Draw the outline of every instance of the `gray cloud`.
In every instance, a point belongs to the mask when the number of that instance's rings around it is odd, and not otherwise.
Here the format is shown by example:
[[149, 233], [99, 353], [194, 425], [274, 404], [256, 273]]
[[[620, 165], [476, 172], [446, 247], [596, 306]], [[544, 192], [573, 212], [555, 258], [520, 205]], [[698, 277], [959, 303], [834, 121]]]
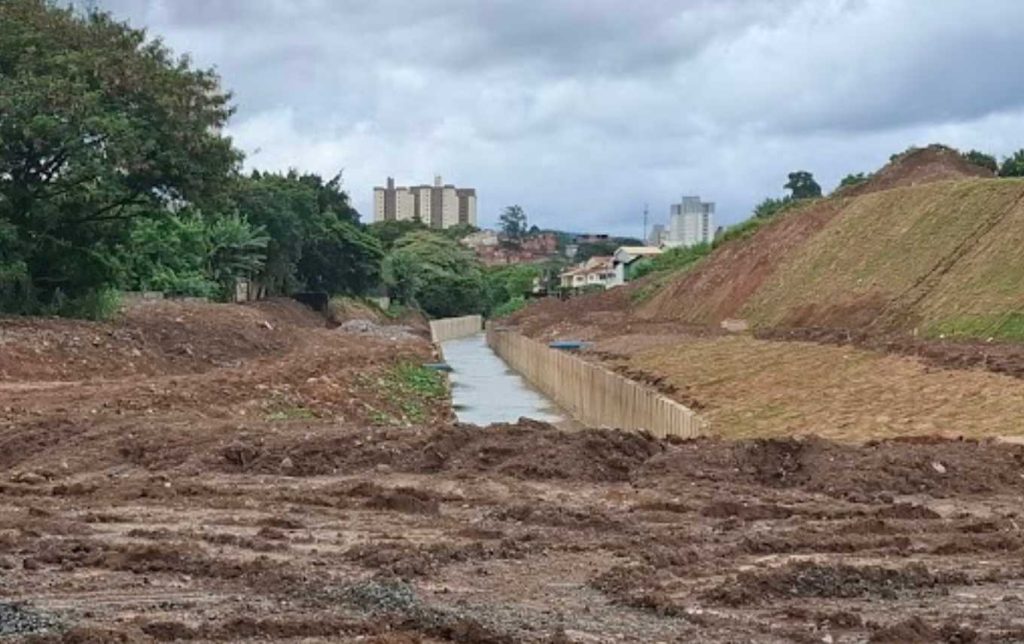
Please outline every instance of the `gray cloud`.
[[538, 225], [637, 233], [644, 202], [660, 220], [678, 195], [694, 193], [718, 202], [721, 223], [738, 222], [765, 194], [779, 195], [787, 171], [808, 168], [829, 188], [846, 172], [872, 169], [906, 146], [938, 141], [1005, 154], [1024, 144], [1024, 78], [1007, 68], [1024, 55], [1024, 41], [1013, 31], [1024, 22], [1024, 4], [1013, 0], [904, 0], [701, 0], [686, 3], [675, 0], [435, 0], [100, 0], [101, 6], [161, 37], [178, 52], [190, 52], [199, 65], [217, 67], [240, 108], [229, 130], [254, 167], [281, 169], [295, 167], [329, 173], [345, 168], [346, 185], [360, 210], [368, 212], [372, 186], [389, 174], [408, 182], [422, 182], [439, 172], [454, 182], [479, 188], [481, 221], [492, 223], [503, 205], [519, 202]]

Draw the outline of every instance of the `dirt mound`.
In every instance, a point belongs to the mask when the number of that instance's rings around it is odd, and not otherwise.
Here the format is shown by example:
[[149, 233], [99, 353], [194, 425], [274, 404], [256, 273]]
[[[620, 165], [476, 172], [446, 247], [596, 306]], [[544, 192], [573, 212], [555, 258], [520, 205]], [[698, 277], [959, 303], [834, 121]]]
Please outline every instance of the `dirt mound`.
[[506, 318], [503, 322], [515, 326], [522, 332], [532, 337], [553, 338], [570, 334], [583, 339], [596, 339], [605, 329], [619, 328], [632, 302], [632, 295], [638, 288], [637, 283], [603, 291], [581, 295], [564, 300], [553, 298], [545, 298], [533, 301], [525, 308]]
[[901, 187], [911, 186], [938, 181], [971, 178], [975, 177], [986, 178], [994, 178], [994, 173], [989, 169], [970, 163], [956, 150], [940, 144], [934, 144], [921, 149], [912, 149], [899, 155], [871, 176], [869, 180], [860, 184], [836, 190], [836, 196], [851, 197]]
[[51, 318], [0, 317], [0, 381], [59, 381], [145, 375], [199, 373], [215, 367], [235, 365], [243, 360], [273, 354], [296, 344], [300, 329], [323, 328], [324, 319], [300, 304], [289, 300], [274, 300], [245, 305], [222, 304], [187, 301], [161, 300], [130, 303], [119, 317], [109, 322], [92, 322]]
[[[662, 450], [663, 445], [649, 436], [611, 430], [597, 430], [567, 434], [545, 423], [523, 419], [517, 424], [492, 426], [483, 431], [474, 426], [445, 426], [424, 432], [382, 429], [353, 432], [303, 441], [298, 444], [241, 439], [235, 441], [220, 450], [220, 466], [229, 471], [285, 473], [295, 476], [310, 476], [330, 473], [363, 471], [383, 466], [405, 472], [430, 473], [441, 472], [465, 474], [491, 472], [522, 479], [564, 479], [590, 481], [626, 481], [634, 468]], [[287, 472], [282, 472], [282, 462], [287, 462]]]
[[386, 320], [384, 313], [377, 307], [364, 301], [346, 297], [335, 297], [328, 302], [327, 317], [330, 324], [339, 325], [352, 320], [366, 320], [380, 324]]
[[723, 471], [730, 471], [754, 484], [780, 488], [798, 488], [856, 501], [905, 494], [927, 494], [935, 497], [996, 492], [1019, 493], [1024, 490], [1024, 445], [1010, 445], [989, 441], [931, 439], [926, 437], [872, 442], [862, 446], [845, 445], [816, 438], [800, 439], [775, 439], [729, 442], [706, 439], [686, 442], [651, 459], [638, 468], [633, 482], [646, 486], [671, 486], [683, 489], [693, 480], [719, 476]]
[[615, 566], [605, 572], [590, 580], [590, 585], [607, 596], [614, 603], [649, 612], [666, 617], [680, 617], [687, 616], [684, 608], [673, 601], [660, 582], [655, 567], [648, 565], [637, 566]]

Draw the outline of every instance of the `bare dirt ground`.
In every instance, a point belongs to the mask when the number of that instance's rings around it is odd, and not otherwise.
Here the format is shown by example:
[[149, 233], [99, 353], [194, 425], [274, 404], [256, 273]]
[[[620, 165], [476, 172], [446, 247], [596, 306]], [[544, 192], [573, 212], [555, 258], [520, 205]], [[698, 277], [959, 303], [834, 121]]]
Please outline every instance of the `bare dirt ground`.
[[396, 366], [430, 358], [429, 343], [400, 334], [353, 334], [325, 328], [317, 317], [287, 303], [242, 307], [165, 303], [132, 310], [119, 322], [98, 325], [46, 320], [2, 320], [0, 400], [0, 641], [71, 642], [227, 641], [506, 642], [706, 641], [823, 642], [1008, 642], [1024, 640], [1023, 445], [920, 439], [845, 445], [818, 439], [665, 442], [607, 430], [565, 433], [532, 421], [483, 429], [451, 423], [445, 398], [419, 399], [394, 379]]

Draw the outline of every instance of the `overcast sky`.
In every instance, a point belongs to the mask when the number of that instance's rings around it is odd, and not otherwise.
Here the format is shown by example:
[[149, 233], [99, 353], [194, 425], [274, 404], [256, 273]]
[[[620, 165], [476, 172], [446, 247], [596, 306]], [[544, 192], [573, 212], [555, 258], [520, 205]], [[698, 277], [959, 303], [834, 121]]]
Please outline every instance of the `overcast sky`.
[[100, 6], [164, 39], [176, 52], [189, 52], [198, 65], [217, 68], [239, 108], [228, 130], [253, 168], [283, 170], [291, 167], [332, 175], [343, 168], [346, 187], [366, 222], [372, 217], [372, 188], [391, 174], [400, 184], [429, 183], [436, 173], [455, 185], [478, 188], [480, 225], [493, 225], [502, 206], [522, 204], [532, 224], [571, 230], [640, 235], [643, 204], [649, 204], [652, 224], [666, 221], [670, 203], [689, 193], [717, 203], [718, 224], [741, 221], [765, 195], [781, 196], [788, 171], [809, 169], [829, 191], [846, 172], [873, 170], [908, 145], [938, 142], [1005, 155], [1024, 145], [1024, 76], [1016, 68], [1024, 56], [1024, 2], [1015, 0], [96, 0]]

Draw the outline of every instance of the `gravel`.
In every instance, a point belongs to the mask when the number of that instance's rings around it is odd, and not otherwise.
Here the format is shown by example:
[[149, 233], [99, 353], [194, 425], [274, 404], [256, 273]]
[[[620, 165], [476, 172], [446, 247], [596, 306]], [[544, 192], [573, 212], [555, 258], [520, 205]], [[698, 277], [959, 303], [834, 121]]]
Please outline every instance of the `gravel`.
[[27, 634], [50, 630], [59, 626], [59, 621], [53, 616], [15, 604], [0, 602], [0, 637], [12, 635]]
[[377, 337], [385, 337], [393, 340], [406, 339], [416, 339], [419, 337], [414, 333], [412, 328], [404, 325], [389, 325], [383, 326], [369, 320], [363, 319], [352, 319], [338, 326], [338, 330], [346, 333], [367, 335], [371, 335]]

